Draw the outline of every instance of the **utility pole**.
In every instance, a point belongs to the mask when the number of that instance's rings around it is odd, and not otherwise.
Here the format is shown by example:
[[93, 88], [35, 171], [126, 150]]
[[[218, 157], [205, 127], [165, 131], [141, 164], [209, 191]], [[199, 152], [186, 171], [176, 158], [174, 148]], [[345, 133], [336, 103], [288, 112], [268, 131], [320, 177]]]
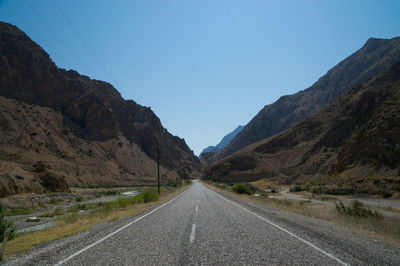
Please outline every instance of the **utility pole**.
[[157, 168], [158, 184], [158, 194], [160, 194], [160, 153], [159, 140], [157, 140]]

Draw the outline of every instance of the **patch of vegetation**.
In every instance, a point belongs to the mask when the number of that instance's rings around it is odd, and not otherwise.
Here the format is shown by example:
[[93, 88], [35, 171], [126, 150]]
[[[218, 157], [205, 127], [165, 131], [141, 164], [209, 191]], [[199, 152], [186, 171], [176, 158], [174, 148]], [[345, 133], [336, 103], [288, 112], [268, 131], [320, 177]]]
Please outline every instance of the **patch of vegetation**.
[[3, 204], [5, 203], [0, 202], [0, 242], [2, 242], [4, 238], [4, 235], [7, 229], [11, 229], [8, 239], [10, 240], [14, 238], [15, 237], [15, 233], [16, 227], [12, 222], [5, 219], [5, 212], [6, 206]]
[[260, 195], [261, 197], [268, 198], [268, 194], [265, 192], [261, 192]]
[[289, 188], [290, 192], [298, 192], [304, 190], [301, 186], [296, 184], [297, 185], [295, 185], [291, 187], [290, 186], [290, 190]]
[[[2, 214], [5, 216], [9, 216], [22, 215], [32, 213], [34, 210], [30, 208], [14, 208], [10, 209], [6, 209], [2, 210]], [[1, 202], [0, 204], [2, 204]], [[1, 206], [0, 208], [2, 208]]]
[[309, 200], [301, 200], [299, 201], [299, 205], [302, 206], [306, 203], [311, 203], [311, 199], [307, 199]]
[[61, 222], [65, 224], [69, 224], [74, 223], [78, 220], [79, 216], [77, 211], [70, 213], [68, 213], [59, 217], [59, 222]]
[[56, 216], [60, 216], [64, 214], [61, 208], [59, 208], [55, 209], [55, 210], [51, 212], [47, 212], [43, 214], [40, 215], [40, 217], [52, 218]]
[[121, 191], [119, 190], [107, 190], [106, 192], [105, 190], [105, 195], [120, 195], [121, 193]]
[[177, 187], [179, 184], [179, 182], [174, 180], [169, 179], [165, 184], [166, 186], [173, 187]]
[[352, 200], [351, 205], [345, 206], [345, 204], [341, 201], [339, 201], [336, 205], [336, 210], [340, 213], [346, 215], [368, 218], [369, 217], [378, 218], [382, 218], [382, 215], [380, 214], [375, 210], [373, 211], [369, 209], [361, 202], [357, 200]]
[[82, 202], [83, 200], [84, 199], [80, 196], [78, 196], [78, 198], [77, 196], [75, 200], [78, 202]]
[[159, 197], [159, 196], [156, 190], [148, 190], [143, 193], [144, 202], [146, 203], [149, 202], [154, 202], [158, 201]]
[[232, 186], [232, 191], [239, 194], [245, 194], [250, 195], [252, 194], [251, 187], [245, 184], [237, 183]]
[[76, 188], [112, 188], [129, 187], [137, 187], [137, 185], [133, 185], [119, 184], [110, 184], [104, 183], [106, 184], [92, 184], [88, 185], [74, 184], [73, 187]]
[[49, 203], [55, 205], [59, 203], [56, 199], [51, 199]]
[[114, 209], [123, 208], [133, 204], [145, 203], [154, 202], [158, 201], [159, 197], [158, 193], [155, 189], [151, 189], [133, 197], [122, 197], [114, 201], [112, 201], [105, 203], [99, 203], [99, 206], [102, 206], [100, 210], [98, 211], [102, 211], [106, 213]]
[[73, 206], [72, 206], [68, 208], [68, 212], [74, 212], [82, 210], [86, 210], [91, 206], [92, 206], [92, 207], [96, 205], [94, 204], [89, 206], [90, 205], [84, 204], [78, 204]]

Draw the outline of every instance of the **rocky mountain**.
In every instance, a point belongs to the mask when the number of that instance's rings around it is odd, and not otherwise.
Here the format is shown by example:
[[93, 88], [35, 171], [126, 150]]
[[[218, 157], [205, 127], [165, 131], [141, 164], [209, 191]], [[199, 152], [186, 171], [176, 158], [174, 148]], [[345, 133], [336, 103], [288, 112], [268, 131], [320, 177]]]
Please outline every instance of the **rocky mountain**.
[[332, 101], [311, 117], [281, 133], [255, 143], [212, 165], [205, 171], [204, 178], [221, 181], [250, 181], [264, 178], [287, 184], [295, 183], [310, 186], [320, 183], [321, 179], [329, 188], [347, 192], [357, 190], [367, 193], [391, 195], [400, 192], [400, 63], [396, 63], [387, 71], [354, 87]]
[[229, 145], [220, 152], [216, 153], [208, 160], [212, 162], [225, 157], [251, 144], [268, 137], [272, 136], [309, 117], [331, 100], [339, 96], [354, 86], [386, 70], [396, 62], [400, 60], [400, 37], [390, 39], [382, 39], [372, 38], [368, 40], [362, 48], [341, 62], [329, 71], [310, 87], [295, 94], [282, 97], [274, 103], [264, 107], [246, 126], [232, 141]]
[[199, 157], [201, 160], [202, 158], [203, 157], [208, 155], [205, 153], [215, 153], [220, 151], [226, 147], [234, 138], [235, 136], [243, 130], [244, 126], [238, 126], [237, 128], [228, 134], [224, 136], [220, 142], [215, 146], [209, 146], [202, 151]]
[[[14, 162], [14, 157], [19, 155], [29, 142], [25, 135], [35, 137], [40, 135], [38, 131], [48, 132], [62, 138], [44, 138], [37, 144], [53, 146], [47, 148], [45, 153], [54, 157], [57, 165], [61, 153], [65, 155], [63, 159], [75, 157], [76, 164], [83, 163], [77, 153], [84, 150], [89, 154], [87, 146], [106, 145], [102, 153], [90, 148], [92, 155], [103, 157], [103, 166], [107, 168], [107, 164], [118, 165], [126, 171], [130, 179], [134, 180], [137, 172], [146, 172], [148, 167], [136, 170], [116, 159], [111, 150], [118, 148], [134, 147], [135, 154], [129, 159], [135, 160], [130, 164], [137, 165], [137, 160], [155, 161], [158, 141], [161, 152], [161, 165], [170, 172], [174, 172], [176, 176], [185, 177], [200, 175], [201, 163], [181, 138], [171, 135], [162, 125], [159, 119], [148, 107], [144, 107], [131, 100], [124, 100], [119, 93], [111, 84], [81, 75], [74, 71], [68, 71], [58, 68], [43, 49], [35, 43], [24, 33], [14, 26], [7, 23], [0, 22], [0, 89], [1, 103], [5, 103], [2, 112], [19, 112], [8, 115], [3, 114], [1, 128], [2, 148], [5, 152], [0, 159], [4, 162]], [[44, 122], [46, 118], [40, 115], [47, 112], [42, 110], [51, 110], [57, 118], [51, 120], [57, 124], [57, 129], [52, 133], [48, 127], [56, 127], [49, 122]], [[14, 102], [9, 102], [6, 98], [15, 100], [17, 104], [30, 104], [23, 117], [19, 117], [23, 109], [11, 108]], [[13, 193], [28, 190], [28, 186], [20, 191], [18, 176], [11, 177], [12, 181], [2, 182], [9, 184], [15, 182]], [[34, 142], [31, 147], [37, 161], [43, 161], [43, 146], [37, 153]], [[34, 164], [24, 164], [21, 157], [20, 167], [25, 172], [30, 173], [34, 172]], [[94, 178], [81, 179], [78, 183], [99, 182], [108, 182], [104, 176], [98, 179]], [[33, 131], [24, 125], [31, 124], [30, 118], [41, 122], [33, 125], [38, 129]], [[33, 108], [38, 108], [38, 117], [28, 115]], [[64, 173], [66, 177], [66, 183], [71, 184], [70, 174]], [[60, 137], [60, 131], [68, 134]], [[116, 180], [110, 177], [110, 184]], [[61, 149], [58, 140], [63, 143]], [[131, 152], [126, 149], [123, 154]], [[66, 155], [69, 149], [71, 153]]]

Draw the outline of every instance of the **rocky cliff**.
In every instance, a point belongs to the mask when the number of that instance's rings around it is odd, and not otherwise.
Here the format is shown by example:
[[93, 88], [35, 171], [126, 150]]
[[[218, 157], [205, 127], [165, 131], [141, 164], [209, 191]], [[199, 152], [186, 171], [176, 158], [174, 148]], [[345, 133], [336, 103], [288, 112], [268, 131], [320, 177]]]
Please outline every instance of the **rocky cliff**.
[[[119, 93], [111, 84], [81, 75], [74, 71], [67, 71], [57, 67], [46, 52], [15, 26], [0, 22], [0, 95], [21, 102], [49, 108], [60, 113], [62, 120], [62, 130], [70, 132], [75, 138], [89, 142], [105, 143], [122, 137], [139, 149], [142, 154], [154, 160], [156, 156], [157, 141], [162, 152], [161, 164], [167, 169], [182, 177], [197, 176], [201, 170], [201, 163], [181, 138], [171, 135], [162, 125], [158, 117], [148, 108], [140, 105], [131, 100], [124, 100]], [[6, 123], [13, 123], [12, 119]]]
[[281, 133], [255, 143], [212, 165], [205, 172], [204, 178], [221, 181], [250, 181], [264, 178], [274, 180], [280, 183], [290, 184], [294, 183], [312, 185], [319, 182], [323, 178], [331, 187], [345, 191], [360, 189], [366, 193], [400, 193], [400, 62], [387, 71], [353, 88], [331, 102], [311, 117]]
[[212, 156], [208, 161], [212, 162], [225, 157], [251, 144], [268, 137], [272, 136], [309, 117], [331, 100], [339, 96], [354, 86], [390, 68], [395, 62], [400, 61], [400, 37], [390, 39], [380, 39], [372, 38], [368, 40], [362, 48], [341, 62], [329, 71], [309, 88], [292, 95], [284, 96], [272, 104], [265, 106], [247, 125], [232, 141], [226, 148]]

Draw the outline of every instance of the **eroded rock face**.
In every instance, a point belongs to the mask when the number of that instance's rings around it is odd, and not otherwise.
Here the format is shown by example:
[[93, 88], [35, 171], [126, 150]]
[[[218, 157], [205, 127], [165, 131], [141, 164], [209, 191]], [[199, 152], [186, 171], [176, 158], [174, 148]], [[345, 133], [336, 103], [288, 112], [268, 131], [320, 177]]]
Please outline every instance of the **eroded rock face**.
[[291, 95], [283, 96], [273, 104], [267, 105], [261, 110], [232, 141], [228, 146], [221, 151], [214, 154], [209, 154], [207, 160], [207, 164], [228, 156], [245, 147], [251, 144], [281, 132], [309, 117], [318, 111], [326, 104], [358, 84], [388, 69], [395, 63], [400, 61], [400, 37], [390, 39], [379, 39], [373, 38], [369, 39], [363, 47], [330, 70], [322, 77], [310, 87], [295, 94]]
[[[152, 159], [156, 159], [156, 146], [158, 140], [162, 153], [161, 164], [170, 170], [179, 171], [184, 176], [198, 175], [201, 170], [201, 163], [186, 144], [184, 140], [170, 134], [162, 125], [158, 117], [148, 108], [140, 105], [131, 100], [124, 100], [119, 93], [111, 84], [101, 81], [93, 80], [74, 71], [67, 71], [57, 67], [46, 52], [15, 26], [0, 22], [0, 95], [33, 104], [48, 107], [61, 111], [64, 119], [64, 124], [69, 127], [77, 137], [92, 141], [105, 141], [116, 138], [119, 134], [123, 134], [127, 139], [137, 144]], [[9, 126], [0, 117], [0, 128]]]
[[50, 171], [45, 170], [44, 172], [43, 172], [39, 175], [40, 181], [44, 188], [50, 191], [55, 192], [67, 192], [69, 187], [65, 179], [65, 177], [57, 175], [58, 174], [53, 173]]
[[[291, 184], [295, 183], [304, 184], [322, 177], [326, 177], [326, 182], [347, 185], [347, 189], [353, 190], [358, 186], [366, 193], [399, 193], [400, 175], [400, 61], [383, 73], [353, 88], [328, 104], [314, 115], [279, 134], [255, 143], [213, 164], [206, 169], [204, 178], [217, 181], [232, 182], [252, 181], [263, 178], [272, 179], [281, 183]], [[371, 181], [375, 177], [382, 177], [382, 181]]]

